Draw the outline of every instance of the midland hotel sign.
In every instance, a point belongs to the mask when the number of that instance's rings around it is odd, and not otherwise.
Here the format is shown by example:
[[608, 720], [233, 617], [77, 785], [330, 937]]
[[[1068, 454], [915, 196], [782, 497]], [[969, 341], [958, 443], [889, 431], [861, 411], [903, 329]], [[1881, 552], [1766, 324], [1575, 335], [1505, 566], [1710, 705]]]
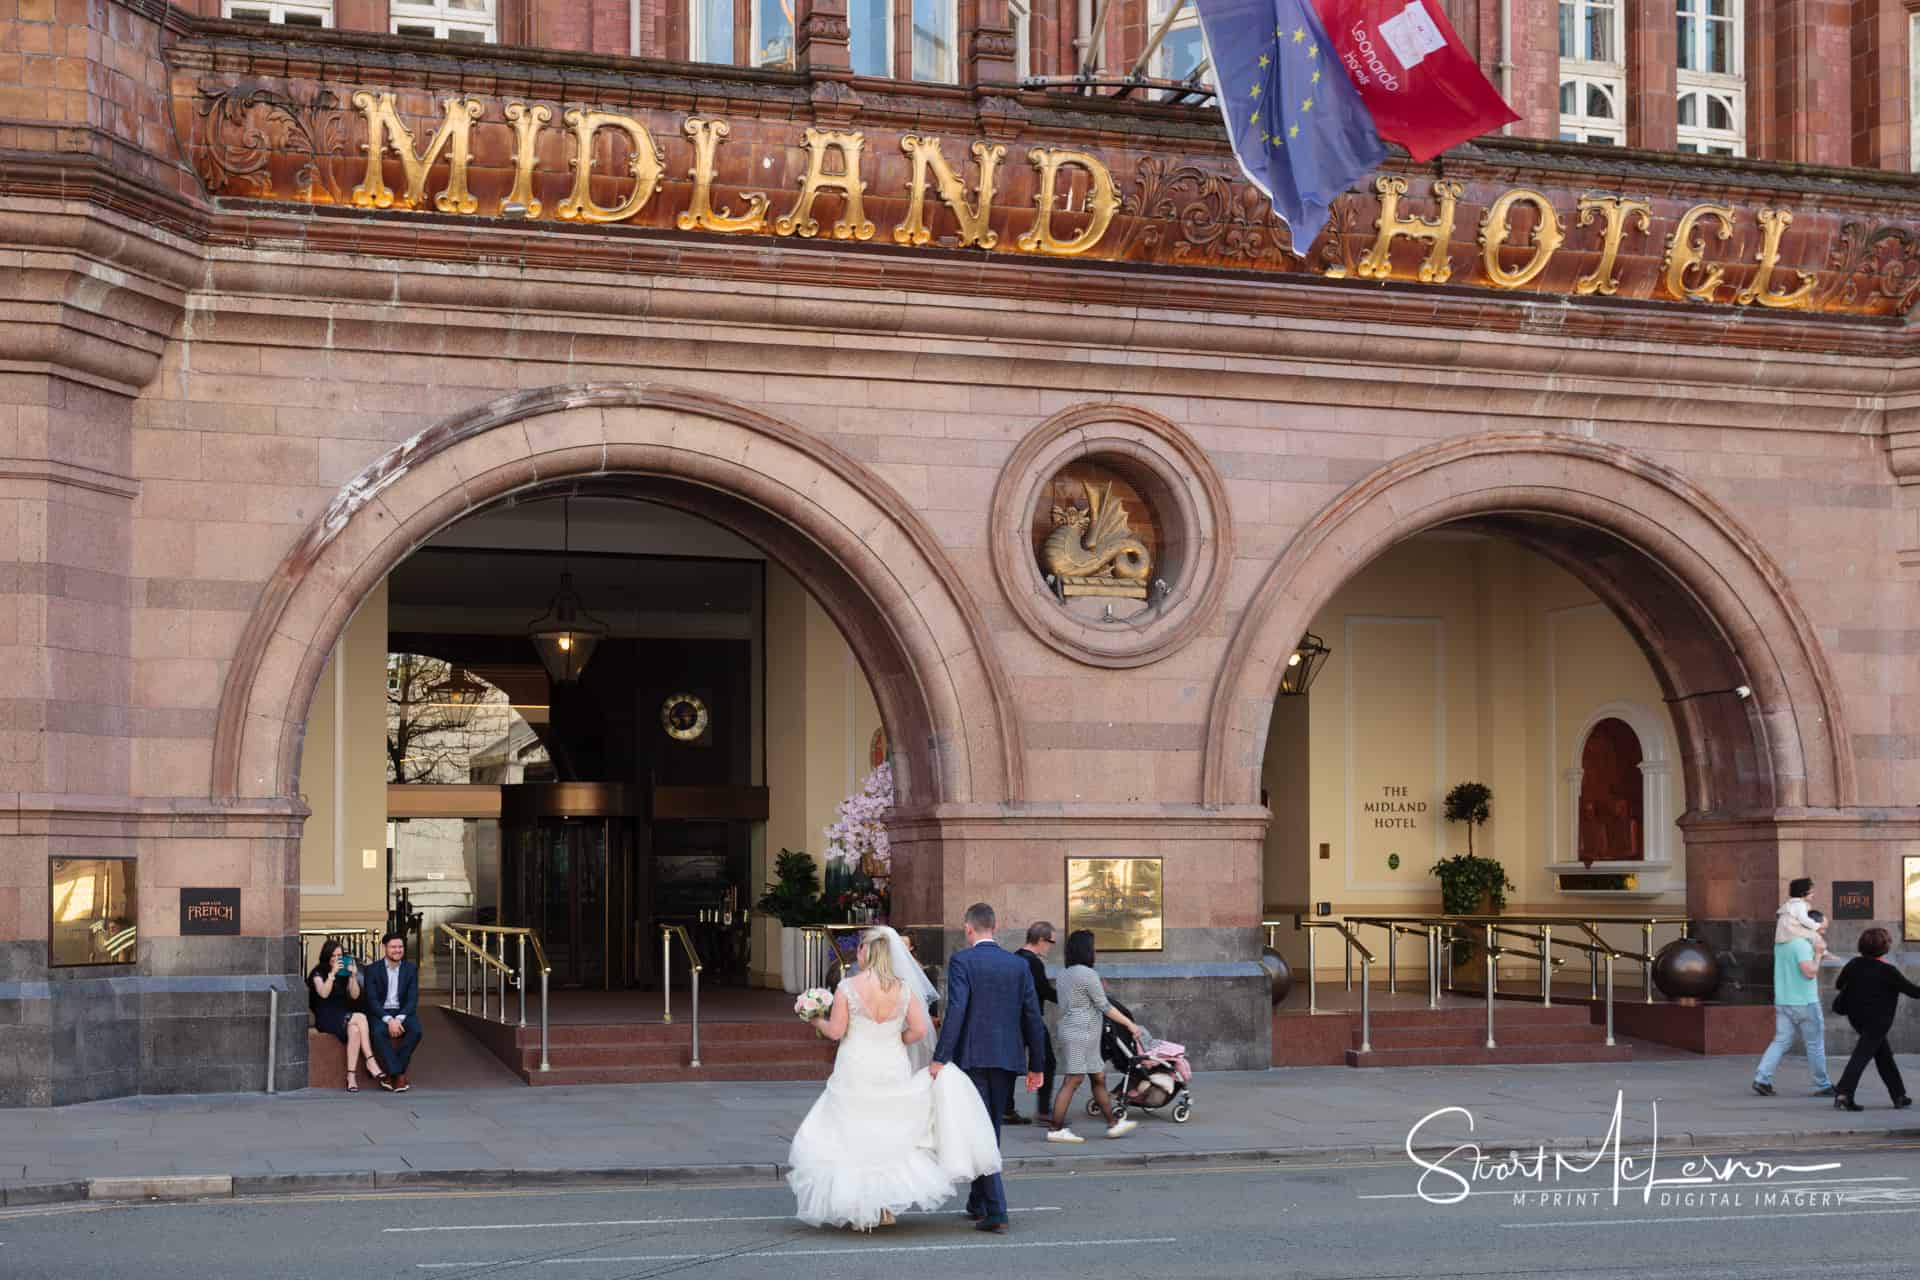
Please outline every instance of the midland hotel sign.
[[1227, 154], [1169, 155], [1164, 141], [1101, 130], [1097, 145], [1080, 136], [1053, 144], [1016, 125], [1017, 142], [942, 138], [922, 129], [875, 135], [848, 127], [805, 127], [790, 120], [601, 110], [514, 98], [489, 99], [246, 77], [221, 82], [175, 76], [175, 118], [202, 180], [223, 199], [607, 225], [725, 236], [797, 237], [1056, 258], [1476, 287], [1554, 295], [1634, 298], [1793, 312], [1904, 316], [1920, 289], [1920, 238], [1914, 225], [1796, 205], [1779, 191], [1741, 199], [1734, 184], [1765, 184], [1735, 170], [1723, 179], [1737, 194], [1688, 198], [1662, 177], [1655, 194], [1578, 188], [1549, 160], [1532, 186], [1488, 179], [1489, 164], [1443, 160], [1411, 172], [1386, 174], [1335, 202], [1327, 231], [1302, 253]]

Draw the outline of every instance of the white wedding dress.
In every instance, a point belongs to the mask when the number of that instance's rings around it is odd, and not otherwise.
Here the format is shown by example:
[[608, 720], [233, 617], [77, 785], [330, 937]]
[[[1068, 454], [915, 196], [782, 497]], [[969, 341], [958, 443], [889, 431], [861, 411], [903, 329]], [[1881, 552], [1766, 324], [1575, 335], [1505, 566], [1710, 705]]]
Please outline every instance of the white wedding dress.
[[875, 1022], [864, 1010], [854, 983], [842, 984], [848, 1000], [848, 1024], [827, 1086], [802, 1122], [791, 1145], [787, 1179], [797, 1198], [797, 1218], [811, 1225], [869, 1229], [879, 1224], [885, 1212], [902, 1213], [912, 1208], [937, 1209], [973, 1178], [1001, 1170], [1001, 1158], [991, 1120], [972, 1082], [958, 1068], [946, 1069], [936, 1078], [913, 1065], [902, 1039], [908, 1002], [887, 1022]]

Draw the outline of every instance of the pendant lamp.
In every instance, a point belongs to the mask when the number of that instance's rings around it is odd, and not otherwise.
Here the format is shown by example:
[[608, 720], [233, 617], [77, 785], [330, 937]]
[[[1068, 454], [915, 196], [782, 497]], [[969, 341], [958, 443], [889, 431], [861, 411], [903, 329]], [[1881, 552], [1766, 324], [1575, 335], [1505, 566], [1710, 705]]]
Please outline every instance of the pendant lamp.
[[[558, 591], [552, 599], [546, 613], [528, 625], [528, 634], [553, 684], [572, 684], [577, 682], [600, 642], [608, 633], [607, 625], [585, 612], [580, 597], [573, 589], [570, 571], [563, 568]], [[563, 566], [570, 547], [570, 526], [567, 500], [563, 498]]]
[[1331, 651], [1322, 639], [1308, 631], [1289, 657], [1283, 672], [1279, 692], [1283, 696], [1300, 696], [1306, 693]]

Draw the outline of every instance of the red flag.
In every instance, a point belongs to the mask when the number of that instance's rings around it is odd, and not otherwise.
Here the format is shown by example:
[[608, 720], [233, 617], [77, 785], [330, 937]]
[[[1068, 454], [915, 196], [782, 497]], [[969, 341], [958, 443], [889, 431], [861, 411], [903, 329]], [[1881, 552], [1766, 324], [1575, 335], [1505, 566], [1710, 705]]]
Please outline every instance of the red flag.
[[1340, 61], [1358, 90], [1381, 136], [1405, 146], [1415, 161], [1424, 161], [1454, 145], [1519, 119], [1484, 75], [1440, 8], [1437, 0], [1314, 0]]

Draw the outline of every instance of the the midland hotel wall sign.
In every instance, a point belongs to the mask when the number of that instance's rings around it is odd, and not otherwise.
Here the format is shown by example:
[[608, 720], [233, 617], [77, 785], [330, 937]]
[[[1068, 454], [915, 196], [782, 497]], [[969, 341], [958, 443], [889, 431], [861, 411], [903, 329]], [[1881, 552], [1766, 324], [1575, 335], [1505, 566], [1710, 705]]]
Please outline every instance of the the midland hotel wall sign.
[[1558, 295], [1603, 296], [1861, 315], [1904, 315], [1920, 292], [1920, 236], [1912, 224], [1800, 205], [1774, 192], [1753, 200], [1675, 191], [1667, 178], [1645, 192], [1514, 185], [1483, 177], [1484, 165], [1385, 175], [1336, 202], [1328, 230], [1303, 254], [1295, 254], [1285, 227], [1224, 155], [1169, 154], [1153, 140], [1056, 144], [1025, 130], [1015, 145], [917, 131], [879, 132], [719, 113], [617, 112], [553, 101], [386, 90], [375, 86], [205, 75], [174, 78], [175, 121], [211, 194], [230, 199], [638, 227], [727, 236], [798, 237], [1015, 255], [1472, 286]]

